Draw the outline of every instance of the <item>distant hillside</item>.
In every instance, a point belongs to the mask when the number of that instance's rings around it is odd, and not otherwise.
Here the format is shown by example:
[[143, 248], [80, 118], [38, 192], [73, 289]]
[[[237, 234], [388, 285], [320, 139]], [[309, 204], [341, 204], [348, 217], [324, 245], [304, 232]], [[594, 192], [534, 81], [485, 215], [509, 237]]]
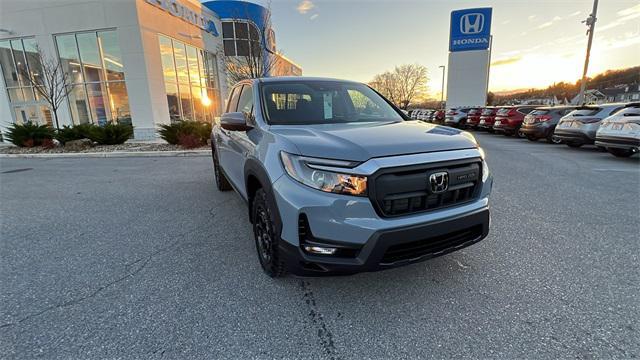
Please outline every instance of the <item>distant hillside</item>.
[[[489, 98], [493, 100], [492, 103], [502, 103], [508, 100], [521, 100], [533, 98], [548, 98], [554, 96], [561, 100], [565, 98], [570, 99], [579, 93], [580, 85], [580, 79], [573, 84], [564, 82], [556, 83], [544, 89], [531, 89], [523, 91], [503, 92], [492, 94], [490, 93]], [[617, 85], [626, 84], [640, 83], [640, 66], [617, 70], [609, 70], [605, 72], [588, 79], [587, 88], [599, 90]]]

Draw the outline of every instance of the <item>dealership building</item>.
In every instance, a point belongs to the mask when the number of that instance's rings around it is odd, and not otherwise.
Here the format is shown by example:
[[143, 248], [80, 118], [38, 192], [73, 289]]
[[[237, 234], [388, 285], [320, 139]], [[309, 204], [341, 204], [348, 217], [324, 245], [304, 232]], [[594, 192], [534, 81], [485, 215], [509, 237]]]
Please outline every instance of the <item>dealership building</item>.
[[[250, 56], [270, 62], [269, 71], [271, 76], [303, 74], [301, 68], [276, 51], [275, 33], [270, 24], [270, 15], [267, 9], [256, 4], [242, 1], [152, 0], [56, 0], [40, 1], [2, 0], [0, 4], [0, 63], [2, 74], [0, 89], [0, 129], [3, 133], [13, 123], [31, 122], [56, 126], [90, 123], [101, 125], [111, 122], [133, 124], [135, 139], [156, 139], [158, 125], [187, 119], [210, 122], [222, 112], [230, 78], [225, 62]], [[59, 108], [57, 125], [48, 102], [44, 101], [32, 85], [42, 83], [42, 66], [38, 50], [44, 55], [42, 59], [60, 62], [69, 94]]]

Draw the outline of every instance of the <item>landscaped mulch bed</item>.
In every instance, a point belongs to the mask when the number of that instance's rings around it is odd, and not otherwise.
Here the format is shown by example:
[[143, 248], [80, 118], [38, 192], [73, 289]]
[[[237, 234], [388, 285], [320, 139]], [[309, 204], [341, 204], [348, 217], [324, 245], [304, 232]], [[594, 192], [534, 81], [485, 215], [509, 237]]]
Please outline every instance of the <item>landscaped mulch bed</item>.
[[40, 153], [44, 154], [51, 153], [82, 153], [125, 152], [148, 151], [174, 151], [197, 150], [207, 150], [211, 148], [209, 146], [205, 146], [193, 149], [186, 149], [176, 145], [160, 143], [124, 143], [126, 144], [114, 145], [99, 145], [80, 151], [70, 151], [61, 146], [55, 148], [47, 149], [40, 147], [23, 148], [14, 146], [0, 146], [0, 154], [36, 154]]

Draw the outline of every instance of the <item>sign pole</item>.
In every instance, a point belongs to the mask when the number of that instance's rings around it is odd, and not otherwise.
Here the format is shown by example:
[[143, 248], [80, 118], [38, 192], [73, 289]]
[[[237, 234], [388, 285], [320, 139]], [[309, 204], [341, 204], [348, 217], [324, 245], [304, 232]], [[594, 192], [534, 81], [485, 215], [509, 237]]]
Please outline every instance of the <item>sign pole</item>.
[[598, 0], [594, 0], [593, 8], [592, 12], [587, 19], [583, 21], [589, 28], [587, 32], [589, 36], [588, 41], [583, 73], [581, 81], [581, 86], [579, 94], [578, 103], [580, 105], [584, 105], [585, 101], [585, 92], [587, 80], [587, 73], [592, 43], [596, 20], [597, 20], [596, 16], [598, 3]]

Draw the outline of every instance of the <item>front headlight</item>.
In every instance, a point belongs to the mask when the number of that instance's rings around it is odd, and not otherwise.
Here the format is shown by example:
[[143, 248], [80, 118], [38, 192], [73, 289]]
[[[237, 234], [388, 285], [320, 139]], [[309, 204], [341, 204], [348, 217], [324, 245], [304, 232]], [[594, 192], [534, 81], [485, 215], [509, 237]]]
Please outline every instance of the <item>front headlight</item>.
[[482, 182], [486, 182], [489, 176], [490, 172], [488, 165], [486, 161], [486, 154], [484, 150], [479, 147], [477, 148], [480, 153], [482, 161]]
[[326, 167], [347, 167], [356, 165], [347, 161], [313, 158], [290, 154], [281, 150], [280, 154], [283, 165], [287, 174], [297, 181], [303, 184], [321, 191], [358, 196], [367, 196], [367, 177], [336, 172], [327, 170]]

